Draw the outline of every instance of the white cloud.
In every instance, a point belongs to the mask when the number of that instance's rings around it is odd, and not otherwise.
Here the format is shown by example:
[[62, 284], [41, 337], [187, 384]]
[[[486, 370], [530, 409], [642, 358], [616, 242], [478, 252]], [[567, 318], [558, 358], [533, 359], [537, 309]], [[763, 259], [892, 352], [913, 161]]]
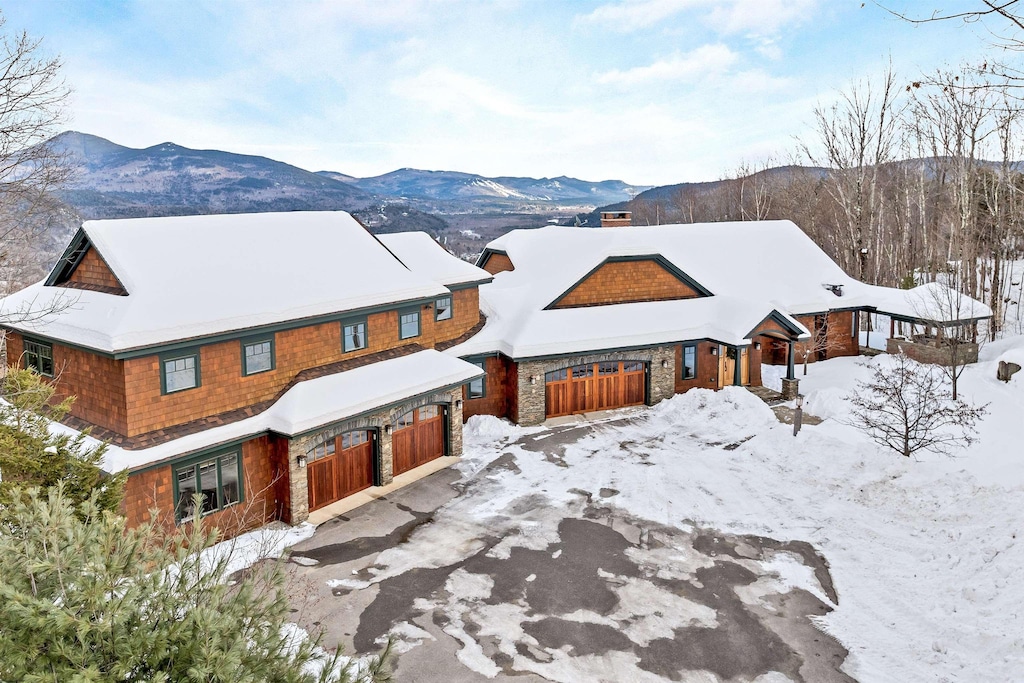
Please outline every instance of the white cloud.
[[724, 72], [738, 61], [739, 56], [725, 44], [704, 45], [685, 54], [678, 53], [667, 59], [656, 61], [649, 65], [625, 70], [612, 70], [597, 75], [595, 79], [598, 83], [617, 85], [634, 85], [655, 82], [678, 81], [692, 81], [704, 76]]
[[576, 24], [598, 24], [616, 27], [625, 31], [634, 31], [654, 27], [683, 12], [694, 11], [700, 15], [700, 20], [708, 27], [722, 35], [737, 34], [747, 34], [758, 36], [776, 33], [787, 25], [803, 23], [813, 16], [820, 0], [625, 0], [599, 6], [589, 13], [576, 17]]

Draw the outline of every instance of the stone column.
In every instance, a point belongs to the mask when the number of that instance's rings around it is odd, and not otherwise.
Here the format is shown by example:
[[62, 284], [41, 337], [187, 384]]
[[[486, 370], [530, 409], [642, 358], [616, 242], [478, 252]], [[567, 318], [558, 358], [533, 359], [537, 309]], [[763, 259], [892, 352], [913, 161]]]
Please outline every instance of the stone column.
[[799, 380], [797, 379], [784, 378], [782, 381], [782, 396], [784, 400], [795, 400], [799, 393]]
[[309, 515], [307, 467], [299, 467], [298, 460], [299, 455], [306, 457], [306, 447], [308, 439], [290, 439], [288, 447], [288, 467], [290, 510], [291, 524], [296, 525], [306, 520]]
[[[390, 431], [391, 427], [390, 423], [385, 422], [384, 426], [377, 430], [378, 440], [378, 451], [380, 467], [380, 485], [387, 485], [393, 482], [394, 477], [393, 472], [393, 466], [392, 435]], [[387, 414], [383, 417], [387, 420]]]
[[518, 365], [517, 387], [519, 424], [525, 426], [541, 424], [545, 420], [546, 400], [544, 381], [544, 371], [541, 363], [535, 362], [523, 362]]
[[648, 392], [648, 405], [653, 405], [674, 395], [675, 391], [675, 381], [677, 369], [675, 360], [676, 356], [674, 347], [660, 347], [652, 350], [652, 358], [650, 362], [650, 384]]
[[449, 450], [448, 455], [454, 457], [460, 457], [463, 453], [463, 418], [462, 391], [461, 387], [451, 391], [450, 397], [448, 426], [449, 430]]

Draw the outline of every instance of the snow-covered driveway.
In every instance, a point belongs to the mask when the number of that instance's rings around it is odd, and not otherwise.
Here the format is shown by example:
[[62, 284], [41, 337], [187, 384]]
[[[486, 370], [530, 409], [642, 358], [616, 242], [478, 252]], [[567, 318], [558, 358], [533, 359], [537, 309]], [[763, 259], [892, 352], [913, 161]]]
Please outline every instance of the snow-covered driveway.
[[[1024, 520], [1024, 488], [1005, 474], [1018, 471], [1010, 461], [972, 467], [1001, 454], [984, 446], [1005, 448], [1004, 407], [1024, 404], [1020, 381], [989, 387], [981, 365], [962, 383], [970, 392], [1012, 392], [982, 427], [982, 443], [962, 460], [911, 461], [879, 451], [853, 430], [829, 420], [794, 437], [759, 400], [743, 390], [692, 391], [625, 418], [574, 430], [519, 430], [491, 418], [474, 418], [466, 427], [466, 456], [447, 480], [460, 492], [436, 510], [415, 500], [395, 501], [382, 531], [332, 545], [327, 528], [297, 547], [294, 554], [322, 561], [314, 567], [290, 565], [294, 594], [311, 596], [296, 618], [306, 627], [320, 621], [332, 636], [365, 648], [388, 630], [400, 639], [399, 675], [404, 680], [475, 680], [518, 673], [523, 681], [795, 680], [926, 681], [1013, 681], [1024, 668], [1024, 546], [1018, 540]], [[858, 371], [851, 358], [819, 364], [805, 383], [810, 403], [825, 413], [841, 411], [838, 393]], [[985, 471], [1005, 473], [1002, 483], [980, 479]], [[812, 621], [839, 643], [810, 626]]]

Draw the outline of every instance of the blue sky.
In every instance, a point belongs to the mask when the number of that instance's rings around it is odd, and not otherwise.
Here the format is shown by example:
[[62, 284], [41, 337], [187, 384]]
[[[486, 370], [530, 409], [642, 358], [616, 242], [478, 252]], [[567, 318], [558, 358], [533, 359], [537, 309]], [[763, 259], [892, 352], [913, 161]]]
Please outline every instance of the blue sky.
[[[949, 23], [912, 26], [896, 20], [869, 0], [639, 0], [604, 2], [524, 0], [418, 0], [85, 2], [34, 0], [4, 3], [8, 30], [26, 30], [64, 60], [66, 78], [75, 91], [67, 127], [139, 148], [165, 142], [269, 156], [311, 170], [333, 170], [365, 177], [404, 167], [469, 171], [487, 175], [574, 176], [592, 180], [619, 178], [634, 183], [659, 184], [720, 178], [744, 162], [785, 161], [795, 148], [794, 135], [811, 141], [814, 106], [829, 103], [850, 81], [878, 75], [889, 58], [906, 80], [940, 67], [980, 59], [987, 44], [983, 32]], [[937, 0], [891, 0], [887, 6], [924, 15], [940, 7]], [[941, 10], [965, 6], [970, 0], [946, 0]]]

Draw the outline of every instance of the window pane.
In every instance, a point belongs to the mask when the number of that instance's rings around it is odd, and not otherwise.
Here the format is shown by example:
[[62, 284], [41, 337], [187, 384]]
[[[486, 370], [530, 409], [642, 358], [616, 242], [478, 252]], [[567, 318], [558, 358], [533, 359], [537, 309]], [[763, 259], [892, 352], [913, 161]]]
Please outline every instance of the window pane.
[[617, 374], [619, 371], [619, 364], [616, 362], [603, 362], [599, 364], [599, 374], [602, 375]]
[[177, 471], [178, 498], [176, 506], [178, 520], [182, 522], [187, 521], [192, 519], [194, 512], [193, 497], [196, 492], [195, 467], [189, 467]]
[[545, 380], [549, 382], [556, 381], [562, 381], [567, 379], [568, 375], [568, 369], [562, 369], [546, 373]]
[[238, 456], [236, 453], [220, 457], [222, 498], [224, 507], [240, 500], [240, 487], [238, 472]]
[[365, 323], [360, 322], [344, 326], [343, 332], [344, 340], [343, 350], [347, 352], [350, 351], [362, 349], [366, 347]]
[[332, 438], [325, 443], [326, 453], [328, 455], [333, 455], [336, 451], [336, 444], [335, 439]]
[[404, 339], [419, 336], [419, 312], [414, 312], [400, 315], [400, 338]]
[[438, 415], [439, 410], [438, 406], [434, 405], [426, 406], [419, 409], [419, 418], [421, 421], [435, 417]]
[[395, 429], [401, 429], [413, 425], [413, 411], [410, 411], [402, 416], [396, 421], [395, 425]]
[[52, 345], [43, 343], [25, 340], [24, 345], [24, 355], [26, 367], [34, 370], [40, 374], [53, 377], [54, 371], [52, 349]]
[[573, 366], [571, 369], [573, 378], [592, 377], [594, 368], [592, 364]]
[[435, 303], [436, 313], [436, 320], [440, 321], [443, 320], [447, 320], [452, 318], [452, 312], [451, 297], [438, 298]]
[[683, 364], [682, 375], [683, 379], [693, 379], [696, 375], [696, 346], [683, 346]]
[[245, 345], [245, 374], [252, 374], [272, 369], [272, 358], [271, 343], [268, 341]]
[[218, 509], [217, 480], [217, 466], [216, 461], [208, 461], [200, 464], [199, 469], [201, 493], [203, 495], [202, 508], [202, 514]]
[[[484, 396], [484, 381], [485, 377], [481, 377], [473, 380], [468, 384], [467, 398], [480, 398]], [[482, 370], [486, 370], [485, 361], [473, 361], [473, 364], [480, 368]]]
[[195, 365], [195, 356], [188, 356], [190, 357], [165, 361], [165, 380], [166, 390], [168, 393], [184, 389], [195, 387], [197, 384], [197, 375]]

